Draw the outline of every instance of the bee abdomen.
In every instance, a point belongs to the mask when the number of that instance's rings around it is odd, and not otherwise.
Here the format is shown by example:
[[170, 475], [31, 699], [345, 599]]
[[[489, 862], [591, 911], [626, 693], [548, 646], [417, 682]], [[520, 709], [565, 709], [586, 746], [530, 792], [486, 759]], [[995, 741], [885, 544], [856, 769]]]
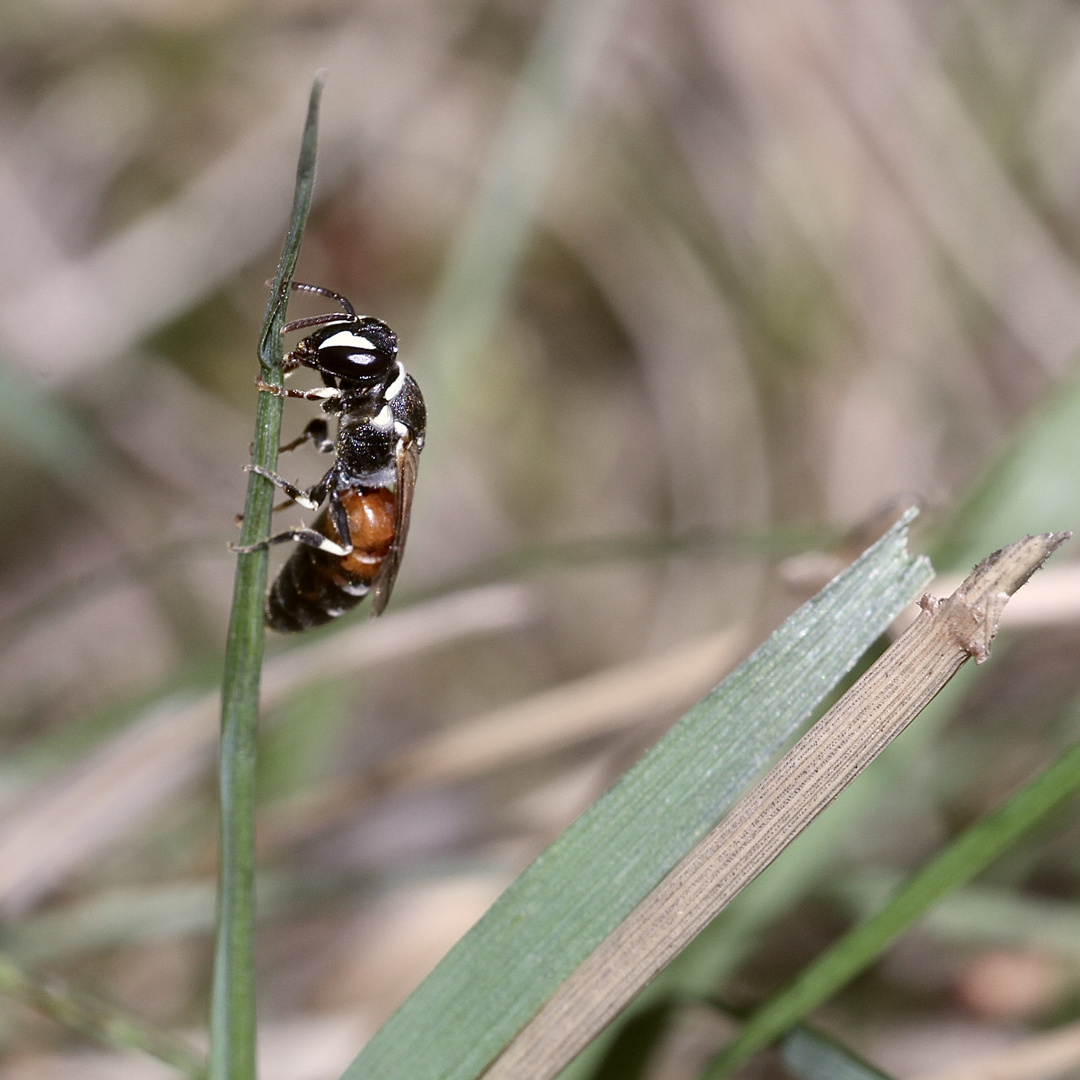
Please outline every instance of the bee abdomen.
[[266, 621], [268, 626], [278, 632], [297, 632], [326, 623], [356, 606], [370, 590], [369, 585], [352, 577], [340, 568], [340, 558], [328, 556], [311, 548], [300, 547], [291, 556], [268, 592], [266, 603]]
[[[394, 493], [385, 487], [366, 490], [355, 488], [341, 492], [340, 500], [348, 514], [352, 552], [345, 556], [334, 555], [310, 546], [300, 545], [294, 550], [267, 594], [265, 614], [267, 625], [278, 632], [297, 632], [329, 622], [357, 605], [369, 591], [394, 538]], [[341, 541], [325, 510], [311, 527], [336, 542]]]

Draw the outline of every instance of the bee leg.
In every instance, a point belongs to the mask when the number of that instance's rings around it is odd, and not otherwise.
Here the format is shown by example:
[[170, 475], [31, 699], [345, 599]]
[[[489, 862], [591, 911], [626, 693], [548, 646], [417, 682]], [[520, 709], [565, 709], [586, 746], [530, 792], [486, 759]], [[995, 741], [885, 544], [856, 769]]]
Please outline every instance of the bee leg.
[[338, 398], [342, 395], [340, 389], [333, 387], [321, 387], [306, 391], [272, 385], [267, 383], [260, 379], [256, 379], [255, 383], [257, 390], [286, 398], [295, 398], [313, 401], [324, 401]]
[[[295, 505], [295, 500], [288, 499], [272, 507], [272, 512], [276, 513]], [[242, 526], [244, 519], [244, 514], [237, 513], [234, 517], [234, 521], [237, 527]]]
[[297, 527], [272, 536], [250, 545], [229, 544], [229, 551], [238, 554], [246, 554], [265, 549], [272, 545], [292, 541], [301, 543], [336, 556], [347, 556], [352, 550], [351, 545], [343, 547], [316, 530], [304, 527]]
[[277, 474], [258, 465], [246, 465], [245, 471], [252, 472], [264, 477], [279, 487], [288, 495], [290, 499], [305, 508], [313, 510], [317, 508], [325, 497], [326, 483], [326, 477], [312, 488], [305, 490], [298, 487]]
[[293, 450], [310, 440], [319, 452], [324, 453], [332, 452], [336, 444], [329, 438], [327, 421], [322, 418], [316, 418], [307, 425], [301, 435], [289, 443], [279, 447], [279, 453]]
[[329, 437], [328, 423], [322, 418], [313, 420], [309, 423], [306, 430], [310, 433], [310, 437], [317, 451], [321, 453], [332, 453], [336, 448], [336, 442]]
[[347, 510], [336, 493], [331, 495], [328, 505], [328, 511], [330, 519], [340, 539], [342, 539], [349, 552], [353, 551], [353, 545], [351, 541], [351, 529]]
[[283, 376], [287, 376], [300, 366], [309, 365], [318, 352], [308, 345], [305, 339], [284, 357], [281, 368]]
[[[253, 544], [245, 546], [230, 544], [230, 550], [236, 553], [247, 553], [265, 548], [275, 544], [291, 541], [299, 542], [337, 556], [348, 556], [353, 550], [348, 514], [336, 494], [331, 496], [328, 508], [331, 521], [339, 537], [345, 541], [341, 545], [316, 530], [302, 526], [285, 531]], [[305, 493], [273, 474], [256, 466], [248, 466], [249, 470], [257, 472], [276, 483], [280, 483], [295, 501], [299, 501], [292, 492], [304, 495], [317, 507], [326, 497], [333, 475], [333, 469], [316, 485]]]

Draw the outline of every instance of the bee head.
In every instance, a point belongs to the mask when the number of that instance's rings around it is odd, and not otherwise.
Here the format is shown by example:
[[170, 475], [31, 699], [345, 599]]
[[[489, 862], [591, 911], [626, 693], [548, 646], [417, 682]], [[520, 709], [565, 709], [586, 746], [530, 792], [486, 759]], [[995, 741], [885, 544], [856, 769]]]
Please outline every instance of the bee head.
[[389, 381], [396, 371], [397, 337], [388, 325], [377, 319], [365, 316], [359, 316], [341, 323], [332, 323], [321, 329], [309, 339], [315, 350], [315, 366], [321, 371], [349, 383], [357, 383], [365, 387], [373, 387]]

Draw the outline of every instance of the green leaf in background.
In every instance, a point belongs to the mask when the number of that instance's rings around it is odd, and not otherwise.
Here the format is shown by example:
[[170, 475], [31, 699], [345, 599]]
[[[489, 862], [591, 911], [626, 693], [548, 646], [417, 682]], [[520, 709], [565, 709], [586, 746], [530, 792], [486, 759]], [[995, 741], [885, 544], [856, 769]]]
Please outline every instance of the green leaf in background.
[[805, 1027], [797, 1027], [782, 1041], [781, 1052], [785, 1067], [799, 1080], [891, 1080], [888, 1076], [860, 1059], [844, 1047]]
[[639, 1080], [647, 1075], [653, 1050], [668, 1031], [677, 1014], [677, 1003], [667, 1000], [662, 1000], [655, 1004], [639, 1010], [633, 1024], [623, 1025], [606, 1049], [599, 1064], [592, 1074], [595, 1080]]
[[429, 366], [424, 388], [429, 410], [429, 440], [433, 423], [437, 434], [453, 432], [466, 399], [462, 389], [476, 384], [470, 374], [505, 310], [544, 196], [583, 97], [613, 28], [624, 6], [622, 0], [556, 0], [546, 8], [544, 19], [517, 83], [479, 179], [478, 191], [453, 241], [446, 268], [425, 317], [425, 322], [415, 352]]
[[[1070, 965], [1080, 964], [1080, 904], [1072, 901], [1029, 895], [1002, 886], [970, 885], [951, 894], [935, 905], [919, 923], [920, 932], [939, 941], [983, 948], [988, 946], [1034, 950], [1057, 956]], [[865, 918], [882, 907], [899, 885], [900, 875], [891, 871], [860, 873], [829, 888], [828, 895], [838, 900], [857, 918]]]
[[1017, 839], [1068, 798], [1080, 791], [1080, 744], [1076, 745], [998, 808], [964, 832], [900, 888], [881, 910], [843, 937], [805, 969], [787, 988], [775, 995], [748, 1020], [737, 1037], [705, 1074], [706, 1080], [720, 1080], [759, 1049], [806, 1016], [877, 959], [899, 934], [925, 913], [946, 892], [970, 880], [1015, 843]]
[[1053, 392], [965, 500], [932, 553], [936, 568], [964, 572], [975, 562], [1022, 535], [1080, 529], [1080, 400], [1080, 376], [1075, 376]]
[[206, 1070], [200, 1054], [183, 1040], [122, 1008], [76, 990], [55, 977], [30, 974], [0, 953], [0, 992], [69, 1028], [109, 1046], [149, 1054], [195, 1080], [204, 1080]]
[[791, 736], [865, 650], [926, 583], [932, 570], [926, 559], [909, 556], [905, 543], [910, 512], [859, 560], [789, 618], [756, 653], [691, 711], [606, 794], [563, 833], [514, 883], [380, 1031], [345, 1073], [347, 1080], [386, 1078], [417, 1080], [469, 1080], [478, 1075], [551, 994], [730, 807], [744, 787]]

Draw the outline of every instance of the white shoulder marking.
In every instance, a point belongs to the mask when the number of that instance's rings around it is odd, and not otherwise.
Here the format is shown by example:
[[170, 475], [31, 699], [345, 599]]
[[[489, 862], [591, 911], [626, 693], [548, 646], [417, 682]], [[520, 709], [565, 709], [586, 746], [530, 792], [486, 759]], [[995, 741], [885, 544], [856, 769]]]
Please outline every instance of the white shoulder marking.
[[402, 440], [406, 440], [411, 436], [411, 432], [407, 425], [401, 422], [394, 420], [394, 428], [395, 432]]
[[371, 425], [381, 430], [388, 430], [395, 424], [392, 412], [388, 405], [384, 405], [380, 411], [371, 420]]
[[405, 369], [401, 363], [397, 361], [397, 373], [394, 379], [387, 388], [384, 394], [385, 399], [390, 400], [397, 396], [404, 386], [406, 375]]
[[342, 330], [326, 339], [319, 344], [318, 349], [334, 347], [346, 347], [359, 350], [372, 352], [376, 351], [376, 346], [366, 337], [347, 330]]

